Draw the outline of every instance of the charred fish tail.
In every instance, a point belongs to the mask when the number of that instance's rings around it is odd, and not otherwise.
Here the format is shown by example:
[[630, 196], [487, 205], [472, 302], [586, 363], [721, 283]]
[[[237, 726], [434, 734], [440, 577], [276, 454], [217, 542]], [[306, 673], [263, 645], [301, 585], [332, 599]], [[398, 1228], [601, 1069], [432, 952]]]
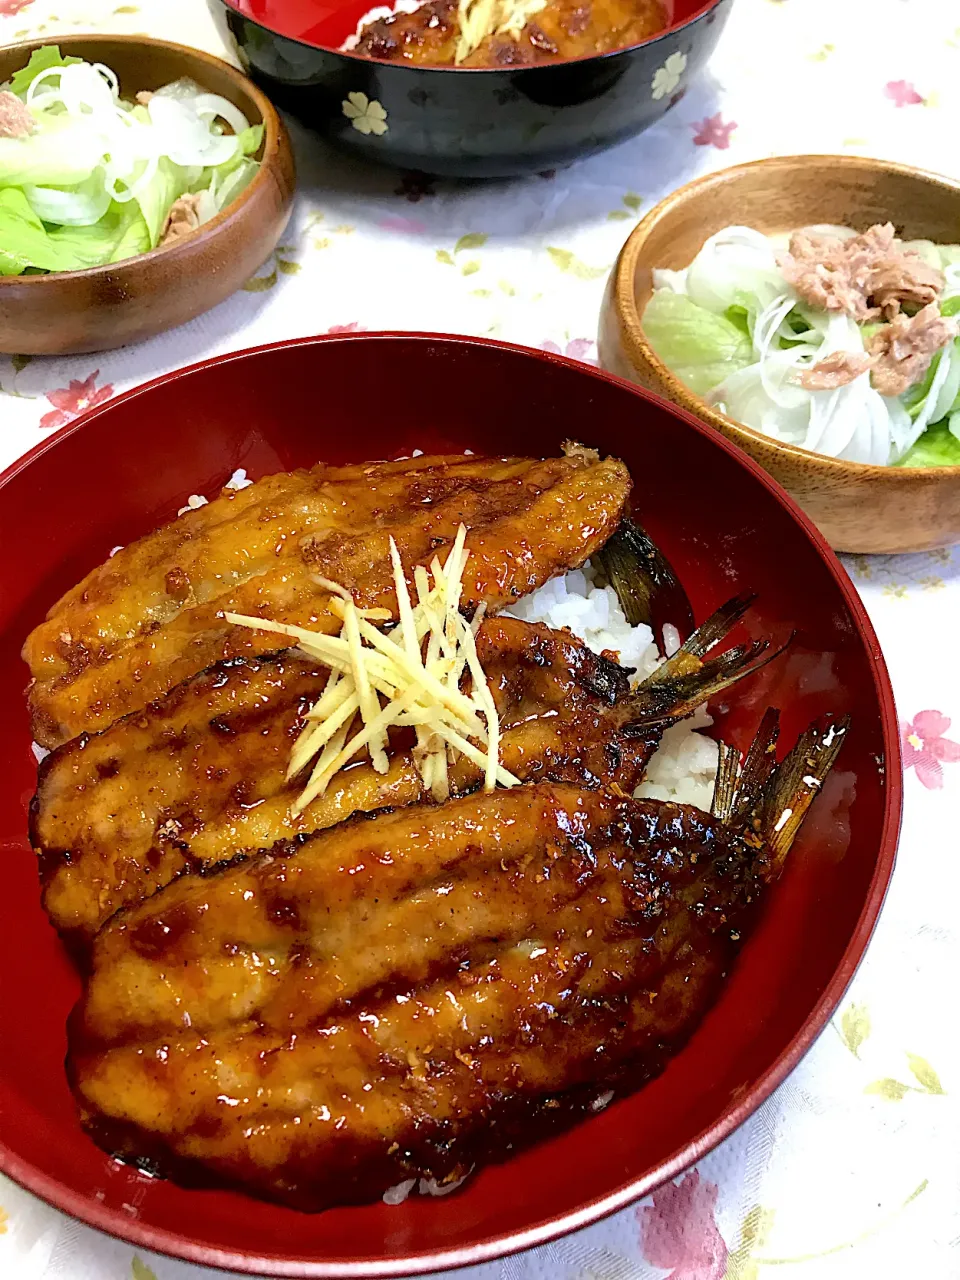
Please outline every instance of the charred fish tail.
[[746, 756], [735, 786], [729, 821], [742, 829], [743, 836], [759, 850], [758, 872], [767, 881], [773, 880], [778, 875], [809, 808], [821, 788], [835, 761], [849, 729], [850, 716], [815, 721], [803, 732], [793, 748], [778, 766], [774, 762], [779, 713], [770, 709], [764, 716], [757, 735]]
[[717, 694], [746, 677], [754, 674], [784, 651], [792, 639], [792, 635], [777, 648], [767, 639], [737, 645], [705, 660], [704, 655], [727, 635], [754, 601], [755, 595], [740, 595], [723, 605], [695, 631], [674, 655], [659, 666], [619, 707], [621, 722], [626, 728], [662, 724], [683, 718]]
[[693, 629], [694, 619], [689, 599], [672, 566], [659, 548], [640, 525], [626, 517], [601, 550], [595, 554], [618, 598], [628, 623], [632, 626], [643, 624], [650, 625], [658, 642], [662, 637], [664, 624], [672, 624], [684, 640]]

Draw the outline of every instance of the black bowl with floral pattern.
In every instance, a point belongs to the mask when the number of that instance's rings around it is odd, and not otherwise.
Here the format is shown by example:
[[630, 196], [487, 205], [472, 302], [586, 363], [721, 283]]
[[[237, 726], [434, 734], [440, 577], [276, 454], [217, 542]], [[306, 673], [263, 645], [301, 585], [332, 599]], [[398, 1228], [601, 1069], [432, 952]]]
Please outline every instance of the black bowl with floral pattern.
[[467, 177], [503, 177], [551, 169], [603, 149], [643, 131], [679, 100], [713, 50], [734, 0], [673, 0], [673, 24], [657, 35], [623, 50], [531, 67], [505, 69], [428, 67], [365, 58], [340, 50], [370, 6], [370, 0], [221, 0], [245, 70], [279, 103], [338, 146], [365, 158], [431, 174]]

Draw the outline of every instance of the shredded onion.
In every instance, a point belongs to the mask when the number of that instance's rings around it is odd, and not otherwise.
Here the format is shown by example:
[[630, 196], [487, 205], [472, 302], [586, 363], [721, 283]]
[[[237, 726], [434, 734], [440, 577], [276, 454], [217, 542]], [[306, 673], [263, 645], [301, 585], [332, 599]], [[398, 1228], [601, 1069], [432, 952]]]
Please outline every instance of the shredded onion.
[[152, 244], [158, 241], [166, 213], [177, 198], [188, 191], [196, 194], [199, 221], [208, 221], [241, 192], [257, 170], [257, 162], [244, 155], [241, 135], [250, 129], [248, 119], [231, 101], [184, 79], [153, 92], [145, 106], [123, 101], [116, 73], [102, 64], [78, 62], [47, 67], [36, 74], [21, 97], [37, 123], [33, 134], [17, 149], [15, 179], [37, 216], [47, 224], [65, 226], [96, 226], [113, 204], [140, 203]]

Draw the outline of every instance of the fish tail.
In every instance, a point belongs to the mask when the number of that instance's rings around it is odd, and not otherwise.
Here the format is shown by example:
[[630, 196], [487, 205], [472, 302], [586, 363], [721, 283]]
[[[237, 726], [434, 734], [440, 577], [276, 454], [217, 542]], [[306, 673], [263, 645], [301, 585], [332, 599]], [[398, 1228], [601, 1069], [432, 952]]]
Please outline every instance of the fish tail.
[[791, 641], [792, 635], [778, 648], [769, 640], [758, 640], [732, 647], [713, 657], [705, 657], [708, 651], [723, 639], [744, 614], [755, 599], [754, 595], [741, 595], [726, 603], [700, 626], [672, 657], [666, 660], [621, 703], [618, 709], [624, 727], [640, 727], [661, 724], [683, 718], [720, 692], [757, 671], [780, 655]]
[[740, 771], [740, 759], [739, 752], [729, 744], [719, 741], [718, 746], [718, 764], [711, 809], [711, 815], [728, 824], [731, 819], [735, 802]]
[[685, 639], [693, 628], [694, 618], [689, 599], [672, 566], [660, 549], [641, 526], [631, 519], [624, 519], [616, 531], [594, 558], [599, 562], [616, 594], [630, 626], [644, 624], [650, 626], [658, 640], [662, 637], [664, 624], [676, 627], [681, 639]]
[[793, 748], [779, 764], [775, 764], [775, 749], [779, 715], [771, 710], [765, 714], [757, 735], [747, 754], [736, 784], [730, 820], [742, 829], [743, 835], [761, 854], [758, 869], [764, 879], [773, 880], [779, 873], [808, 810], [834, 764], [849, 729], [850, 717], [829, 718], [812, 723], [800, 736]]
[[748, 821], [755, 809], [777, 766], [776, 748], [780, 729], [780, 712], [774, 708], [768, 708], [764, 714], [757, 732], [746, 754], [736, 782], [735, 796], [730, 815], [732, 821]]

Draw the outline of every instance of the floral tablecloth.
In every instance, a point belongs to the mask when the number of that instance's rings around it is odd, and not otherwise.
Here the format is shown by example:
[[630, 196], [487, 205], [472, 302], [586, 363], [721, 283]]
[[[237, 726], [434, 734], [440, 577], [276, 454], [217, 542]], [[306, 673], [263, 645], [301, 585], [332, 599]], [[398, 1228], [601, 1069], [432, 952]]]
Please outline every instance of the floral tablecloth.
[[[520, 181], [474, 186], [352, 166], [296, 128], [301, 192], [283, 245], [244, 290], [209, 314], [165, 337], [124, 351], [57, 361], [0, 358], [0, 468], [88, 408], [143, 380], [209, 355], [295, 335], [337, 330], [422, 329], [492, 335], [594, 361], [597, 314], [605, 277], [634, 221], [657, 199], [701, 171], [776, 153], [845, 151], [896, 158], [960, 176], [960, 4], [955, 0], [739, 0], [708, 73], [648, 134], [569, 169]], [[847, 566], [879, 631], [900, 706], [907, 776], [904, 833], [892, 888], [868, 956], [832, 1024], [795, 1073], [743, 1128], [698, 1166], [636, 1207], [556, 1244], [462, 1273], [464, 1280], [818, 1280], [842, 1278], [953, 1280], [960, 1276], [960, 1051], [956, 991], [960, 965], [958, 821], [960, 805], [960, 677], [955, 650], [960, 611], [960, 548], [906, 557], [848, 557]], [[211, 1272], [135, 1250], [76, 1224], [0, 1177], [0, 1277], [16, 1280], [197, 1280]], [[148, 33], [224, 53], [228, 37], [200, 0], [0, 0], [0, 44], [41, 34], [94, 30]]]

